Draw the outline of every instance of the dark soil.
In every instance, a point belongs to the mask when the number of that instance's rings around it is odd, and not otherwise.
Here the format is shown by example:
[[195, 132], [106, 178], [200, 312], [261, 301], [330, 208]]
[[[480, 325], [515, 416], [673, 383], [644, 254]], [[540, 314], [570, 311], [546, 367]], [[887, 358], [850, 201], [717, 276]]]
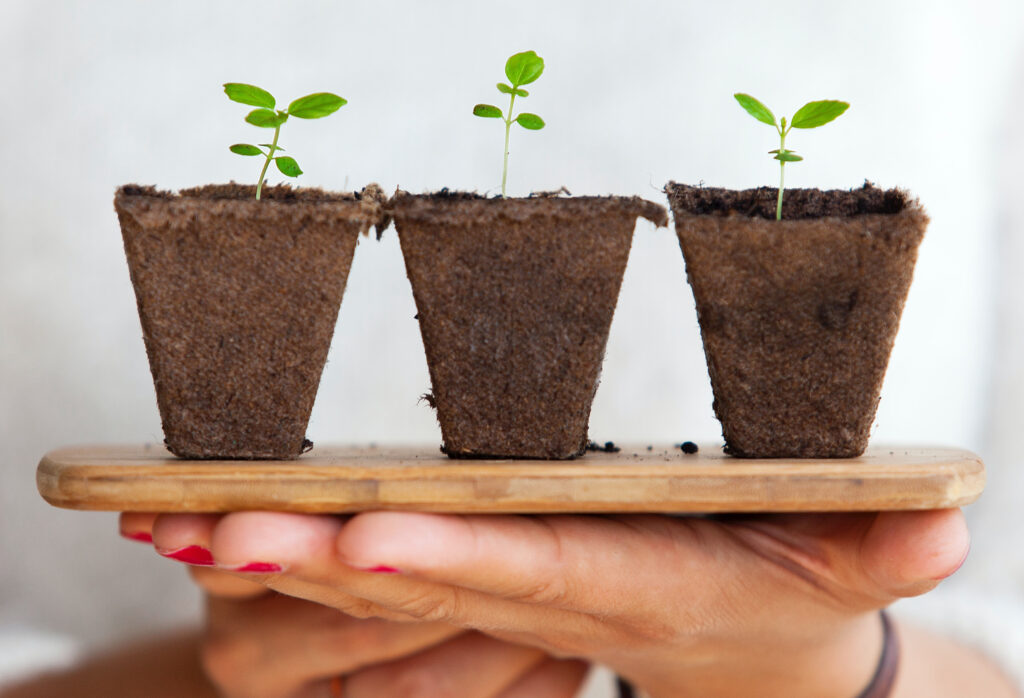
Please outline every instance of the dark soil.
[[185, 458], [294, 458], [309, 448], [304, 433], [332, 336], [357, 237], [385, 220], [380, 190], [369, 188], [361, 195], [340, 195], [281, 186], [265, 188], [261, 202], [254, 199], [254, 187], [230, 184], [186, 190], [177, 195], [134, 185], [121, 187], [115, 199], [168, 449]]
[[[616, 453], [621, 452], [621, 448], [617, 446], [611, 441], [606, 442], [602, 445], [594, 441], [589, 441], [586, 447], [586, 451], [592, 452]], [[649, 446], [647, 450], [651, 450]]]
[[587, 443], [587, 426], [608, 334], [638, 215], [664, 225], [667, 217], [663, 207], [636, 197], [605, 197], [490, 199], [471, 193], [445, 191], [418, 197], [401, 191], [390, 201], [416, 303], [445, 450], [451, 457], [570, 458], [584, 453]]
[[[802, 190], [787, 191], [783, 221], [774, 221], [775, 189], [731, 192], [672, 184], [667, 186], [689, 280], [694, 293], [715, 400], [714, 409], [723, 426], [727, 453], [747, 457], [854, 457], [866, 448], [884, 374], [913, 272], [916, 256], [928, 219], [920, 205], [901, 190], [883, 191], [870, 185], [849, 192]], [[811, 217], [810, 212], [830, 211], [823, 217]]]
[[[847, 190], [788, 189], [784, 193], [782, 220], [815, 219], [825, 217], [845, 217], [872, 214], [892, 215], [900, 213], [913, 204], [906, 191], [898, 189], [883, 190], [866, 181], [862, 188]], [[680, 185], [672, 182], [666, 188], [674, 211], [696, 215], [760, 217], [775, 220], [776, 216], [778, 189], [770, 187], [742, 190], [734, 190]]]
[[[131, 184], [122, 186], [117, 192], [126, 196], [147, 196], [166, 199], [185, 198], [242, 200], [255, 200], [256, 185], [237, 184], [233, 182], [226, 184], [211, 184], [183, 189], [178, 192], [162, 191], [153, 186], [146, 186]], [[261, 191], [261, 201], [288, 201], [293, 202], [306, 201], [358, 201], [364, 199], [380, 199], [381, 191], [378, 185], [371, 184], [362, 192], [331, 192], [312, 187], [292, 188], [288, 183], [265, 187]]]

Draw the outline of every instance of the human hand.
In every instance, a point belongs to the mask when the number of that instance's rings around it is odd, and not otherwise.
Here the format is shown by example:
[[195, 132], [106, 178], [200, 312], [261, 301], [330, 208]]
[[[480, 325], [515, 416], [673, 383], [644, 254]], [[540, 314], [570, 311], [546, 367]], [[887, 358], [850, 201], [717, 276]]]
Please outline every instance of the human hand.
[[[194, 581], [207, 592], [206, 628], [200, 648], [204, 670], [221, 695], [227, 698], [383, 697], [568, 698], [575, 695], [587, 669], [583, 662], [551, 659], [538, 649], [509, 644], [482, 634], [439, 622], [404, 622], [354, 618], [329, 607], [272, 592], [267, 587], [238, 575], [201, 564], [188, 566]], [[141, 541], [151, 540], [154, 515], [122, 514], [121, 535]]]
[[478, 630], [563, 657], [577, 657], [606, 664], [658, 697], [727, 696], [850, 698], [868, 683], [880, 652], [881, 632], [876, 611], [898, 598], [924, 593], [961, 565], [968, 547], [967, 531], [959, 510], [870, 514], [784, 515], [713, 519], [652, 516], [461, 516], [384, 512], [366, 513], [350, 518], [257, 512], [232, 514], [219, 518], [179, 515], [160, 517], [155, 530], [156, 545], [165, 550], [194, 545], [207, 549], [221, 565], [239, 566], [254, 562], [279, 566], [280, 572], [252, 577], [270, 588], [332, 606], [358, 616], [440, 622]]

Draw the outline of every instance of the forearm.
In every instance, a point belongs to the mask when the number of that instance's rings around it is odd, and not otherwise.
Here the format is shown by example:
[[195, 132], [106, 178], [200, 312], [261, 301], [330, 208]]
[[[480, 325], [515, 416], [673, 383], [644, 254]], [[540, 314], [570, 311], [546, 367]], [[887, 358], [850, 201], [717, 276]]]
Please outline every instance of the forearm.
[[80, 698], [215, 698], [217, 693], [205, 678], [199, 661], [197, 632], [171, 634], [143, 642], [92, 659], [69, 671], [41, 676], [22, 684], [0, 691], [0, 698], [62, 698], [69, 696]]
[[944, 637], [900, 623], [899, 631], [903, 654], [895, 688], [892, 698], [961, 698], [965, 696], [984, 696], [988, 698], [1020, 698], [1020, 694], [1005, 675], [988, 659], [976, 651]]
[[[740, 652], [726, 651], [718, 659], [691, 662], [659, 663], [662, 667], [674, 663], [680, 670], [673, 676], [658, 676], [657, 672], [647, 674], [647, 681], [637, 682], [647, 687], [652, 698], [714, 696], [718, 698], [773, 697], [855, 698], [867, 687], [878, 663], [882, 645], [876, 614], [869, 614], [853, 623], [831, 643], [821, 642], [800, 648], [783, 648], [777, 643], [758, 643]], [[966, 696], [984, 696], [988, 698], [1020, 698], [1013, 685], [994, 663], [976, 651], [942, 636], [898, 623], [895, 627], [901, 655], [896, 681], [889, 698], [962, 698]]]

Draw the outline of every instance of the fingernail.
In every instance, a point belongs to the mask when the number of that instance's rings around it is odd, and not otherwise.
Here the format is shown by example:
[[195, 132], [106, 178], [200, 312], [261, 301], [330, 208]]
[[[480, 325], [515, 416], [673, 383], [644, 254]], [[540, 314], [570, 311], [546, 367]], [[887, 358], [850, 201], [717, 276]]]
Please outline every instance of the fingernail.
[[384, 574], [397, 574], [401, 572], [399, 569], [393, 567], [382, 565], [370, 567], [358, 567], [361, 571]]
[[142, 531], [134, 532], [126, 532], [122, 531], [120, 535], [125, 538], [131, 540], [146, 543], [152, 543], [153, 540], [151, 532]]
[[169, 551], [157, 551], [160, 555], [195, 566], [214, 566], [215, 563], [211, 552], [206, 548], [196, 545], [192, 545], [177, 550]]
[[967, 548], [967, 549], [961, 559], [951, 571], [938, 577], [934, 577], [932, 581], [941, 581], [951, 576], [961, 569], [961, 568], [965, 563], [969, 556], [971, 547], [969, 542]]
[[282, 566], [271, 562], [251, 562], [241, 566], [232, 568], [225, 568], [235, 572], [246, 573], [277, 573], [283, 570]]

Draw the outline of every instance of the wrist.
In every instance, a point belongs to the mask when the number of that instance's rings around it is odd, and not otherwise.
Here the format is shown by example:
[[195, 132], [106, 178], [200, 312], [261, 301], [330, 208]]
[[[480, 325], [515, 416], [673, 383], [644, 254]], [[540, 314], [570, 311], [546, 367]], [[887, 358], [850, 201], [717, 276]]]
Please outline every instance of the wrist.
[[754, 695], [763, 698], [858, 698], [874, 678], [883, 648], [883, 626], [878, 612], [869, 612], [848, 620], [821, 633], [814, 633], [798, 639], [773, 637], [762, 637], [756, 642], [743, 639], [728, 650], [715, 652], [715, 659], [698, 665], [688, 664], [678, 676], [644, 683], [651, 698], [685, 698], [714, 695], [718, 698], [747, 698]]

